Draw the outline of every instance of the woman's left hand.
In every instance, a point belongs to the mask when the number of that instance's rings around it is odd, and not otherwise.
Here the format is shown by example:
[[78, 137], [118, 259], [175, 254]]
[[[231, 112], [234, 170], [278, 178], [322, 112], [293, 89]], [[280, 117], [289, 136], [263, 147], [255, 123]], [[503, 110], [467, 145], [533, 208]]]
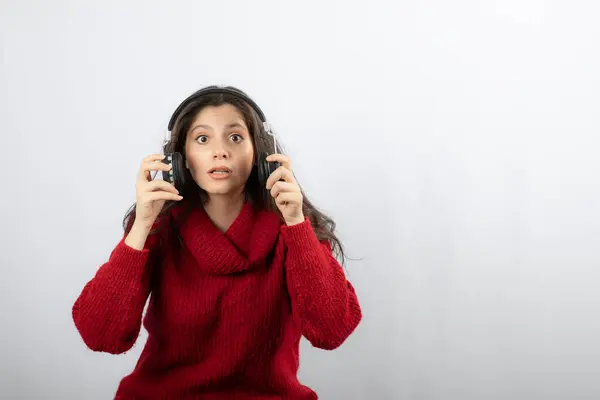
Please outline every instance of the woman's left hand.
[[287, 225], [290, 226], [304, 222], [305, 218], [303, 212], [303, 196], [300, 188], [292, 172], [290, 159], [286, 156], [279, 154], [272, 154], [265, 159], [269, 162], [278, 162], [282, 165], [270, 175], [265, 186], [270, 192], [275, 201], [278, 208], [282, 214]]

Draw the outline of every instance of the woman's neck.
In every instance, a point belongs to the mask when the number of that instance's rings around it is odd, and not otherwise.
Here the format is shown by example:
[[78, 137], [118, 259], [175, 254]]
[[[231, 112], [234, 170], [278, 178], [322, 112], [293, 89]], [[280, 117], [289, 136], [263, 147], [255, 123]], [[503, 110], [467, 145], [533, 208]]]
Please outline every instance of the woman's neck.
[[209, 198], [204, 205], [204, 209], [209, 217], [218, 229], [223, 232], [227, 231], [227, 230], [239, 215], [245, 203], [245, 196], [242, 194], [241, 196], [237, 196], [233, 198], [229, 196], [209, 195]]

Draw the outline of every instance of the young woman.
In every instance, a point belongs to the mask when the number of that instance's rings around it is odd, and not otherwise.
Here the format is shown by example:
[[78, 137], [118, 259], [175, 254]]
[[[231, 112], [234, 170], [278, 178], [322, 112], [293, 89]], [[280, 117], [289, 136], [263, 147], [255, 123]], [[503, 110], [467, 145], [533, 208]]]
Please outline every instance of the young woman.
[[[143, 324], [150, 335], [133, 372], [121, 380], [115, 399], [318, 399], [316, 393], [298, 382], [299, 344], [302, 335], [317, 348], [331, 350], [340, 346], [359, 324], [362, 314], [355, 292], [335, 256], [343, 260], [342, 248], [335, 234], [333, 221], [317, 210], [304, 195], [293, 174], [289, 158], [277, 152], [260, 109], [246, 94], [236, 88], [211, 86], [194, 93], [179, 106], [170, 122], [171, 138], [164, 151], [182, 154], [184, 179], [178, 188], [167, 180], [152, 179], [152, 171], [169, 172], [173, 166], [163, 162], [165, 155], [150, 155], [142, 161], [136, 185], [136, 202], [124, 219], [124, 235], [76, 300], [72, 312], [75, 325], [86, 344], [91, 350], [119, 354], [130, 350], [138, 338], [146, 300], [150, 298]], [[258, 155], [270, 152], [266, 162], [281, 164], [264, 182], [259, 178], [264, 162]]]

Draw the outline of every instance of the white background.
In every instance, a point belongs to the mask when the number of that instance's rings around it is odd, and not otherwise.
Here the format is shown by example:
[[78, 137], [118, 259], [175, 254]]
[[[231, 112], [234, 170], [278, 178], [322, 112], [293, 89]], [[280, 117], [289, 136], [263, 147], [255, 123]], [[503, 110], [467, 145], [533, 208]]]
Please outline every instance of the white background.
[[145, 342], [145, 331], [132, 351], [118, 357], [87, 350], [71, 321], [71, 305], [121, 236], [121, 218], [134, 200], [135, 177], [141, 157], [159, 150], [171, 112], [188, 94], [208, 84], [236, 85], [256, 99], [276, 128], [295, 165], [295, 172], [308, 195], [336, 220], [350, 257], [347, 269], [363, 307], [364, 320], [353, 336], [335, 352], [318, 351], [303, 340], [300, 378], [324, 399], [480, 400], [485, 399], [600, 399], [600, 182], [600, 50], [599, 3], [573, 0], [343, 1], [43, 1], [0, 1], [0, 125], [3, 179], [1, 200], [0, 399], [110, 399], [122, 377], [131, 371]]

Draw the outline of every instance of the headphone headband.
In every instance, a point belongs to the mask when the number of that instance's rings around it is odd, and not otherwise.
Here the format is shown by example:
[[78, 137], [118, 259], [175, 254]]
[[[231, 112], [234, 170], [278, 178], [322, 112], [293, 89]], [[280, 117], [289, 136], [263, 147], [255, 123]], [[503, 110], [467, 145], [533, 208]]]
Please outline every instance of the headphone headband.
[[243, 93], [235, 89], [229, 88], [207, 87], [199, 90], [189, 96], [180, 104], [174, 112], [168, 124], [168, 132], [172, 131], [173, 127], [178, 116], [187, 105], [193, 101], [203, 96], [213, 94], [228, 94], [248, 103], [255, 111], [258, 115], [267, 133], [271, 134], [271, 129], [261, 109], [253, 100]]

